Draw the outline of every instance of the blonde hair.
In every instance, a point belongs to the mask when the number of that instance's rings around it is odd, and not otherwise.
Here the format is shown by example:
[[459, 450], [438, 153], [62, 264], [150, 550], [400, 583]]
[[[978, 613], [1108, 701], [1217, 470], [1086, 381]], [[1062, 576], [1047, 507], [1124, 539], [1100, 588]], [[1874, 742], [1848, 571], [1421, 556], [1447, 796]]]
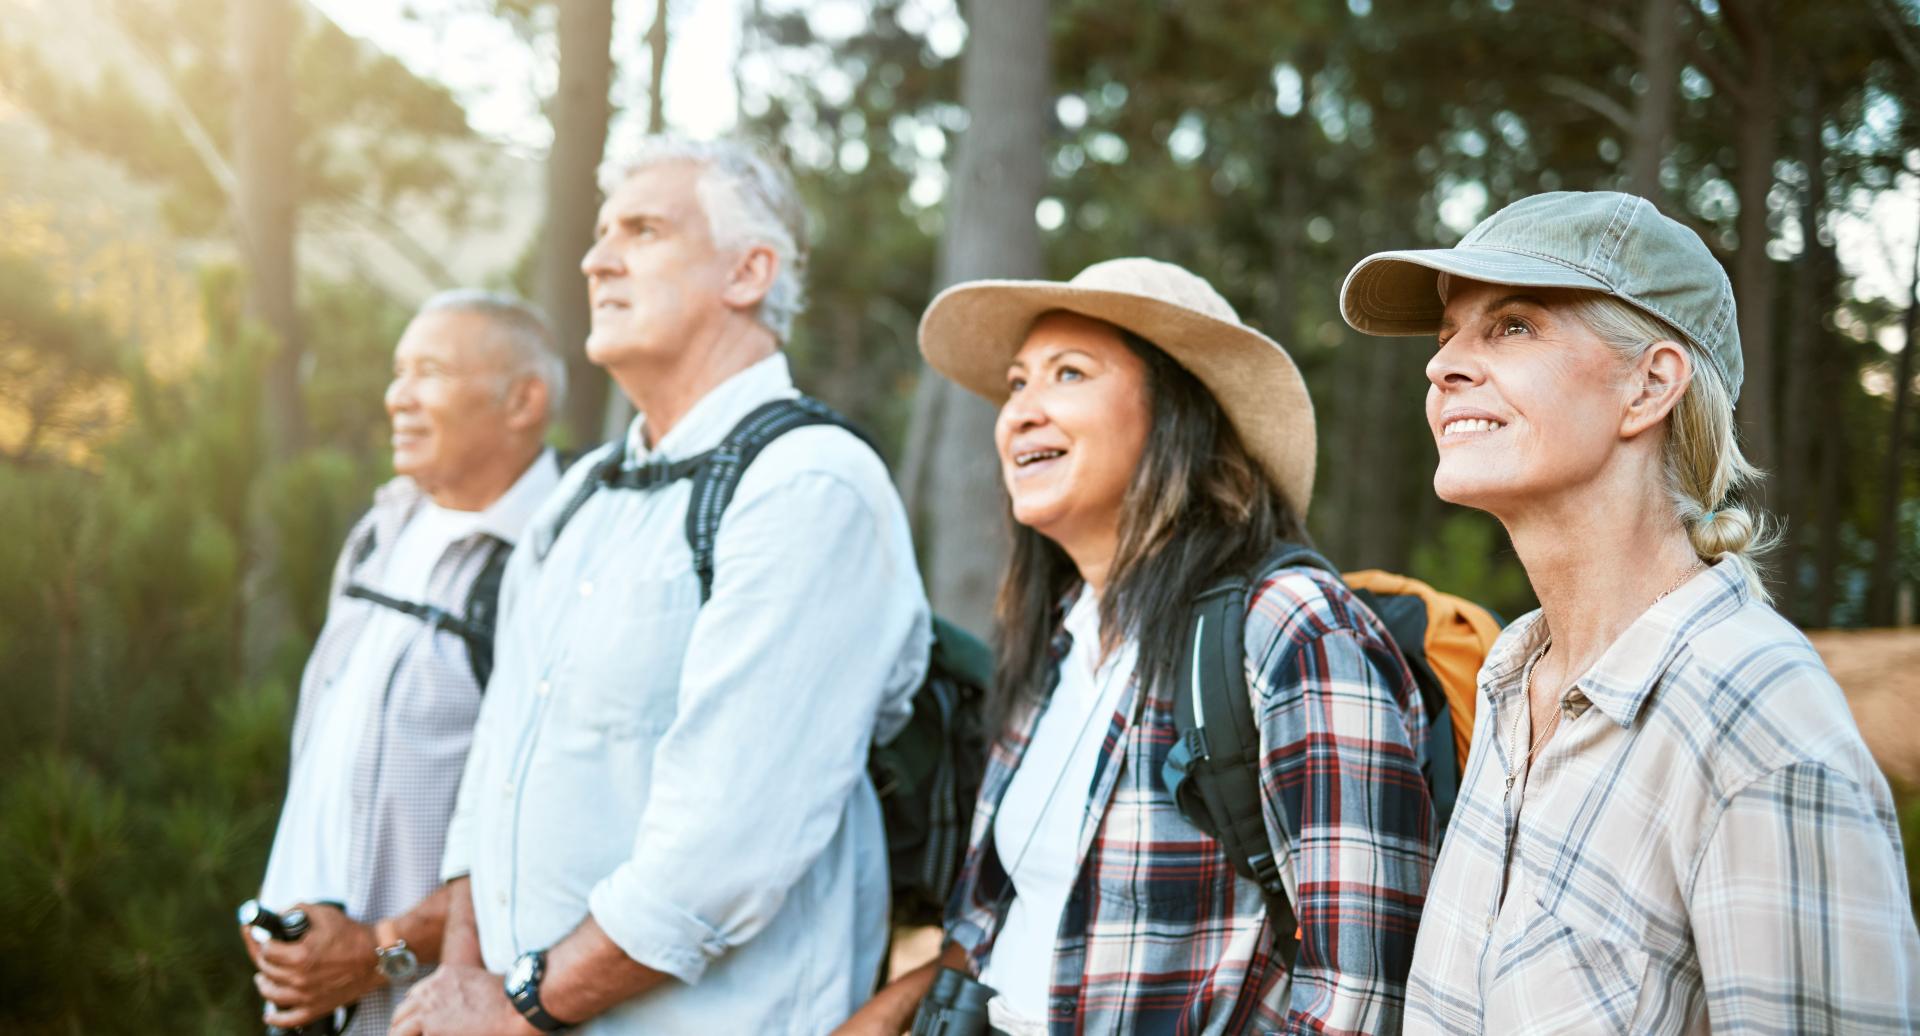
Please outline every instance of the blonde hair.
[[1778, 539], [1764, 515], [1743, 505], [1736, 496], [1766, 476], [1743, 456], [1738, 441], [1733, 395], [1716, 359], [1668, 323], [1627, 302], [1596, 292], [1577, 292], [1566, 308], [1627, 362], [1635, 361], [1657, 342], [1671, 341], [1684, 347], [1692, 360], [1692, 377], [1682, 397], [1668, 416], [1664, 458], [1666, 488], [1697, 557], [1706, 562], [1729, 562], [1737, 566], [1757, 599], [1770, 600], [1764, 585], [1762, 560]]

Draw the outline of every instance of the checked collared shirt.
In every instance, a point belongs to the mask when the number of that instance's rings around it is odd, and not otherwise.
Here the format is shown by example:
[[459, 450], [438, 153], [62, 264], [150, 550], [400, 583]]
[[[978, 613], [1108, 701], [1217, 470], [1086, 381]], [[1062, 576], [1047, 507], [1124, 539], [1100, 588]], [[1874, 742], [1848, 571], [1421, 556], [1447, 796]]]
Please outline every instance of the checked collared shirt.
[[[292, 737], [290, 787], [259, 896], [269, 907], [284, 910], [298, 901], [340, 900], [349, 916], [366, 924], [409, 910], [437, 887], [446, 832], [481, 697], [465, 641], [453, 633], [345, 593], [349, 584], [362, 581], [383, 589], [410, 526], [430, 503], [414, 480], [398, 476], [376, 491], [372, 508], [349, 532], [331, 578], [327, 617], [302, 677]], [[553, 452], [545, 449], [510, 488], [432, 559], [423, 602], [459, 615], [488, 558], [500, 544], [512, 544], [561, 475]], [[383, 1033], [402, 990], [388, 985], [363, 996], [347, 1031], [352, 1036]], [[358, 730], [351, 752], [340, 753], [318, 730], [325, 709], [351, 709], [342, 718]], [[301, 815], [334, 794], [346, 798], [350, 835], [337, 838], [323, 817]], [[310, 886], [316, 874], [344, 874], [345, 887]], [[378, 634], [388, 622], [400, 631], [392, 637]], [[372, 686], [353, 686], [356, 676], [374, 681]], [[332, 861], [303, 858], [333, 853]]]
[[[1079, 827], [1080, 864], [1054, 943], [1046, 1020], [1051, 1033], [1395, 1032], [1399, 1025], [1405, 976], [1431, 864], [1432, 808], [1421, 773], [1426, 721], [1414, 683], [1387, 633], [1333, 575], [1292, 567], [1263, 582], [1253, 595], [1245, 631], [1247, 681], [1259, 725], [1267, 833], [1303, 929], [1296, 974], [1277, 958], [1260, 889], [1234, 872], [1216, 841], [1186, 823], [1162, 780], [1162, 766], [1176, 736], [1170, 687], [1142, 696], [1135, 680], [1109, 721]], [[1044, 710], [1039, 704], [1018, 711], [990, 754], [965, 866], [948, 911], [947, 936], [965, 949], [976, 972], [991, 952], [1014, 894], [990, 836], [998, 807]]]
[[1751, 594], [1735, 566], [1723, 563], [1695, 577], [1638, 618], [1564, 697], [1559, 729], [1508, 793], [1509, 729], [1526, 723], [1525, 672], [1548, 642], [1538, 611], [1516, 621], [1495, 645], [1479, 678], [1482, 700], [1468, 767], [1434, 878], [1408, 988], [1407, 1033], [1913, 1032], [1920, 1023], [1920, 955], [1889, 787], [1863, 744], [1840, 690], [1805, 637]]

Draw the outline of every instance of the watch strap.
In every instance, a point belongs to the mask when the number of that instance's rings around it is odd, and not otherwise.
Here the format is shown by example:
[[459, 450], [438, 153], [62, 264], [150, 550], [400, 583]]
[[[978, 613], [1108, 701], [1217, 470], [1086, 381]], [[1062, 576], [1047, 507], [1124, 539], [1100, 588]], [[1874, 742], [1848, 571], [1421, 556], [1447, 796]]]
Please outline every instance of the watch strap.
[[[517, 987], [509, 983], [505, 990], [512, 1004], [521, 1017], [541, 1032], [561, 1032], [570, 1028], [569, 1023], [563, 1022], [549, 1014], [540, 1001], [539, 988], [545, 976], [547, 951], [543, 949], [523, 953], [522, 960], [531, 958], [532, 968], [525, 982]], [[521, 970], [516, 964], [515, 972]], [[510, 973], [508, 982], [513, 981]]]

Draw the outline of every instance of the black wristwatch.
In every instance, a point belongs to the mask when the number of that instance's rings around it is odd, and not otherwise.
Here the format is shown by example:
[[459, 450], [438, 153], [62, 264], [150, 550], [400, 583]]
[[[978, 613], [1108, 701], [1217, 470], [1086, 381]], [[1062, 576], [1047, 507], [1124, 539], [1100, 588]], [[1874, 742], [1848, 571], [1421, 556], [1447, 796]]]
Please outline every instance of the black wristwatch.
[[545, 973], [547, 951], [543, 949], [523, 953], [504, 978], [504, 990], [513, 1006], [526, 1021], [542, 1032], [563, 1032], [571, 1026], [555, 1018], [546, 1011], [540, 1001], [539, 988]]

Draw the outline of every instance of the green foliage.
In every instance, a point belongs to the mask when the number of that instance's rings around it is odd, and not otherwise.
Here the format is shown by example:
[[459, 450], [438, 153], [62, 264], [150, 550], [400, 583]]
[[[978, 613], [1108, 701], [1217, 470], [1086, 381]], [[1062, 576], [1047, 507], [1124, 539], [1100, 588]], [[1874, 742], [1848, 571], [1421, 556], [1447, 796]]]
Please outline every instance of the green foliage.
[[[206, 278], [207, 360], [180, 383], [160, 383], [137, 368], [127, 371], [132, 414], [89, 466], [0, 466], [0, 674], [0, 704], [10, 721], [0, 725], [0, 860], [0, 1031], [26, 1034], [123, 1031], [258, 1032], [257, 1005], [230, 911], [257, 886], [283, 788], [293, 688], [323, 604], [324, 586], [347, 522], [364, 502], [375, 465], [370, 458], [325, 448], [270, 467], [260, 447], [261, 345], [234, 332], [231, 272], [212, 270]], [[262, 580], [277, 580], [297, 603], [299, 630], [274, 652], [265, 682], [249, 683], [240, 675], [251, 610]], [[262, 573], [246, 547], [263, 521], [286, 548], [278, 570]]]
[[1460, 510], [1443, 520], [1430, 539], [1416, 547], [1412, 554], [1410, 573], [1430, 584], [1489, 607], [1507, 622], [1536, 607], [1531, 587], [1498, 522], [1484, 513]]

